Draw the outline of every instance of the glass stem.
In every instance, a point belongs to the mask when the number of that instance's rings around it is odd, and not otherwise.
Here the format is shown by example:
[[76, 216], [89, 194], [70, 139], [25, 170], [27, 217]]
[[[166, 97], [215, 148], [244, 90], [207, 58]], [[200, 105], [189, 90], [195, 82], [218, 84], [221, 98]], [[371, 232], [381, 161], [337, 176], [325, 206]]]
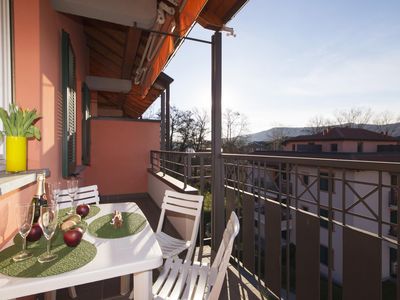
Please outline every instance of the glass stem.
[[27, 237], [23, 238], [22, 249], [22, 251], [25, 251], [26, 249], [26, 238]]
[[47, 242], [47, 254], [50, 255], [50, 248], [51, 244], [50, 243], [50, 238]]

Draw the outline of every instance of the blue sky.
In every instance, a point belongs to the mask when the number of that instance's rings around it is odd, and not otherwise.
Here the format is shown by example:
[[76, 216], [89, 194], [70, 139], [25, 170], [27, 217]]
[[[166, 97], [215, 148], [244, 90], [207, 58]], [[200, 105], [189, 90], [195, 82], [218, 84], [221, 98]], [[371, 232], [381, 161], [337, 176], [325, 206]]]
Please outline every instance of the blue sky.
[[[247, 115], [249, 122], [249, 132], [257, 132], [277, 125], [292, 126], [305, 126], [314, 115], [330, 117], [337, 111], [355, 107], [370, 108], [375, 112], [391, 111], [400, 116], [400, 1], [343, 0], [327, 1], [298, 0], [294, 1], [250, 0], [247, 4], [227, 26], [235, 28], [236, 37], [223, 35], [223, 108], [231, 108]], [[209, 45], [186, 41], [164, 71], [175, 80], [171, 87], [171, 103], [182, 109], [202, 108], [210, 110], [211, 104], [211, 50]], [[210, 40], [213, 32], [196, 25], [189, 36]]]

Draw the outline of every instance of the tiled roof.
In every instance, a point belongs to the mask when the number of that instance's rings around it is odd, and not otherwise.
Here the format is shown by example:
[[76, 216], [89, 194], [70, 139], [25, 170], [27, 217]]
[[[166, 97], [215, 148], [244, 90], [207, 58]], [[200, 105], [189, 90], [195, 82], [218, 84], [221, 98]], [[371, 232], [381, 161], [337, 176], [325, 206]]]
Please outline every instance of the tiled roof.
[[327, 129], [322, 132], [316, 134], [310, 135], [304, 135], [291, 138], [287, 139], [285, 143], [293, 142], [297, 142], [322, 141], [344, 140], [367, 141], [389, 141], [396, 142], [399, 140], [394, 137], [383, 134], [360, 128], [337, 127]]

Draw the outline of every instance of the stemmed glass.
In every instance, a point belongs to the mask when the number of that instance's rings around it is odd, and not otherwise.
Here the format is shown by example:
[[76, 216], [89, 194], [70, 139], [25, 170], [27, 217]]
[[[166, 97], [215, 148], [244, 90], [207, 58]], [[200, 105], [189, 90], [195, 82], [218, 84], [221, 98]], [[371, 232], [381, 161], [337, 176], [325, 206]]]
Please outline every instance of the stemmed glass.
[[67, 181], [67, 187], [69, 196], [71, 199], [71, 208], [68, 214], [74, 214], [75, 212], [74, 202], [78, 189], [78, 180], [76, 179], [70, 179], [68, 180]]
[[61, 191], [61, 182], [59, 181], [54, 181], [48, 184], [48, 185], [51, 196], [53, 201], [57, 202], [58, 200], [59, 195]]
[[55, 260], [58, 256], [57, 254], [53, 254], [50, 250], [50, 245], [51, 247], [50, 241], [57, 227], [58, 221], [58, 206], [56, 202], [48, 202], [48, 206], [41, 206], [40, 209], [39, 225], [42, 229], [44, 235], [47, 240], [47, 252], [39, 257], [38, 260], [41, 263], [49, 262]]
[[17, 205], [16, 216], [19, 230], [19, 234], [20, 234], [23, 240], [22, 247], [22, 251], [12, 257], [15, 262], [22, 261], [31, 257], [32, 257], [32, 253], [26, 250], [26, 238], [30, 231], [31, 230], [33, 221], [35, 208], [35, 204], [31, 203], [33, 204]]

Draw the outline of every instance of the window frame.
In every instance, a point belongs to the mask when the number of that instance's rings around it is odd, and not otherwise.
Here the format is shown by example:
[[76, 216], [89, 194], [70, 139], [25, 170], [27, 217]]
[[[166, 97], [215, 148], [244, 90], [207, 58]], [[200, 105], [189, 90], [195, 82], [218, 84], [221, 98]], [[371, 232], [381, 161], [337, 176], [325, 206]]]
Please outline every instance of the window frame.
[[[11, 1], [1, 1], [0, 4], [0, 86], [1, 84], [0, 93], [0, 106], [6, 110], [8, 110], [9, 106], [13, 101], [13, 91], [14, 87], [13, 74], [13, 39], [12, 16], [12, 12]], [[4, 139], [0, 143], [0, 160], [3, 165], [5, 158], [5, 144]], [[0, 121], [0, 130], [3, 130], [3, 125]], [[2, 165], [0, 169], [4, 169]]]

